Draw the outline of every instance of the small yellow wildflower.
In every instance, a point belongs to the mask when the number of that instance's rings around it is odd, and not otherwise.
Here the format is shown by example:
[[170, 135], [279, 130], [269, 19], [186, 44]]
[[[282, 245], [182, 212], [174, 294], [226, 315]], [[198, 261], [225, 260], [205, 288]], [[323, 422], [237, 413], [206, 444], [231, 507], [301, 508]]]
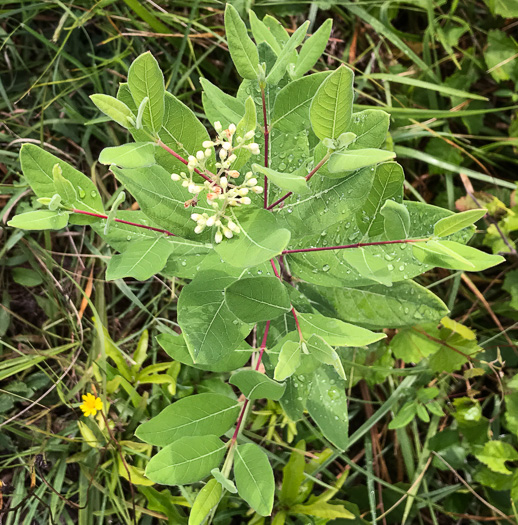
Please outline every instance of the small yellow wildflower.
[[90, 393], [82, 396], [84, 403], [80, 407], [86, 417], [89, 417], [90, 415], [95, 416], [97, 411], [101, 411], [103, 407], [102, 400], [98, 397], [95, 396]]

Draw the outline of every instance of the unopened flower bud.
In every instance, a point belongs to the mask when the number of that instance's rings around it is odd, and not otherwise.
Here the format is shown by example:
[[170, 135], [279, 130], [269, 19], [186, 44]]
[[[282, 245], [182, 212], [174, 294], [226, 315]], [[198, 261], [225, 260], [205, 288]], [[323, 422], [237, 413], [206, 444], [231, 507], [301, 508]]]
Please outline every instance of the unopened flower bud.
[[227, 151], [231, 149], [232, 145], [231, 146], [230, 142], [225, 142], [222, 144], [222, 148]]
[[243, 197], [243, 199], [241, 199], [242, 203], [246, 205], [252, 204], [251, 203], [251, 199], [248, 197]]
[[228, 161], [229, 165], [233, 163], [237, 159], [237, 155], [235, 154], [231, 154], [228, 159]]
[[236, 233], [239, 233], [240, 229], [232, 220], [229, 220], [227, 225], [229, 229]]
[[247, 132], [244, 137], [245, 140], [249, 140], [253, 138], [255, 133], [254, 130], [251, 130]]
[[256, 178], [252, 178], [247, 181], [247, 185], [252, 187], [253, 186], [257, 185], [258, 182]]
[[190, 183], [188, 180], [184, 180], [183, 182], [182, 180], [182, 186], [184, 187], [188, 187]]
[[206, 222], [206, 226], [210, 227], [214, 225], [215, 221], [215, 216], [211, 216], [213, 217], [209, 217]]
[[203, 161], [205, 159], [205, 155], [203, 151], [202, 150], [198, 150], [196, 154], [196, 157], [198, 161]]
[[232, 123], [232, 124], [229, 125], [228, 129], [231, 134], [234, 134], [236, 131], [236, 125]]
[[217, 120], [214, 124], [214, 128], [218, 133], [222, 131], [223, 128], [221, 123], [218, 121]]
[[228, 176], [229, 176], [233, 178], [238, 178], [240, 174], [239, 171], [235, 170], [230, 170], [227, 172]]
[[220, 181], [220, 185], [222, 188], [226, 188], [228, 185], [228, 179], [225, 177], [221, 177]]
[[214, 143], [211, 141], [204, 141], [202, 144], [203, 148], [210, 148], [214, 146]]
[[218, 244], [222, 242], [223, 237], [220, 231], [217, 231], [215, 235], [215, 243]]
[[212, 154], [212, 150], [210, 149], [206, 149], [204, 153], [205, 157], [205, 158], [209, 158]]
[[175, 173], [171, 174], [171, 179], [174, 181], [179, 181], [181, 178], [182, 177], [178, 174]]
[[195, 227], [194, 232], [197, 234], [199, 234], [203, 232], [205, 228], [205, 226], [203, 225], [199, 225]]
[[238, 193], [239, 195], [244, 197], [245, 196], [248, 194], [249, 190], [248, 188], [242, 188], [238, 190]]
[[202, 217], [201, 215], [197, 213], [193, 213], [192, 215], [191, 213], [191, 219], [195, 221], [197, 221]]
[[222, 161], [227, 157], [227, 151], [225, 149], [221, 149], [219, 152], [219, 156]]
[[232, 231], [228, 228], [224, 226], [222, 227], [225, 237], [229, 239], [233, 237], [233, 235]]
[[256, 193], [254, 194], [259, 194], [263, 193], [263, 187], [259, 186], [255, 186], [251, 188], [252, 192]]

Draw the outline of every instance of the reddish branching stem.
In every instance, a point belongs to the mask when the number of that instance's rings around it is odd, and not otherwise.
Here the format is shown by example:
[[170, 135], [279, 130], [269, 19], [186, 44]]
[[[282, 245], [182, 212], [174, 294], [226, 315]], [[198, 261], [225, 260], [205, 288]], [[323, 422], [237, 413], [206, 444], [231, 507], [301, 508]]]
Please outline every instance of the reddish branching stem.
[[[309, 181], [313, 176], [325, 163], [328, 159], [328, 155], [326, 155], [311, 171], [305, 178], [306, 181]], [[293, 192], [289, 192], [283, 196], [276, 201], [274, 203], [267, 207], [268, 211], [272, 209], [281, 203], [293, 194]]]
[[401, 240], [381, 241], [362, 243], [357, 243], [348, 245], [344, 245], [325, 247], [319, 247], [305, 248], [290, 250], [285, 250], [281, 253], [284, 255], [286, 254], [301, 253], [314, 252], [334, 250], [347, 249], [359, 248], [371, 246], [379, 246], [397, 244], [402, 244], [424, 242], [429, 240], [427, 237], [422, 239], [409, 239]]
[[[113, 218], [112, 221], [128, 225], [161, 233], [165, 234], [169, 236], [175, 236], [175, 234], [167, 230], [141, 224], [123, 220], [121, 219]], [[86, 215], [102, 219], [108, 219], [107, 215], [89, 212], [77, 209], [72, 209], [71, 212], [79, 214]]]
[[[235, 430], [231, 440], [231, 447], [234, 446], [240, 431], [249, 402], [247, 398], [242, 407], [237, 421]], [[266, 324], [262, 342], [258, 359], [255, 369], [257, 371], [259, 369], [266, 346], [266, 343], [270, 325], [270, 320]]]

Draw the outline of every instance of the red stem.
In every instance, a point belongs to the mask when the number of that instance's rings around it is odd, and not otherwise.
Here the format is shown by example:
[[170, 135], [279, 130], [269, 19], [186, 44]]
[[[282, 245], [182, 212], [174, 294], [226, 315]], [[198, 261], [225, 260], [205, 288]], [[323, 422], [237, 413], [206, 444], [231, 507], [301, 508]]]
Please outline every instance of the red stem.
[[[322, 166], [328, 159], [327, 154], [311, 171], [305, 178], [306, 181], [309, 181], [312, 177]], [[270, 210], [281, 203], [294, 193], [293, 192], [289, 192], [286, 194], [265, 209]]]
[[428, 237], [423, 239], [412, 239], [400, 240], [382, 241], [363, 243], [358, 243], [347, 245], [336, 246], [326, 247], [320, 247], [306, 248], [291, 250], [283, 250], [282, 255], [294, 253], [313, 252], [343, 249], [361, 248], [362, 247], [383, 245], [400, 244], [423, 242], [428, 241]]
[[[236, 442], [243, 420], [245, 414], [249, 403], [249, 399], [246, 399], [243, 405], [237, 421], [235, 430], [231, 440], [231, 447]], [[264, 352], [266, 347], [266, 343], [270, 325], [270, 321], [267, 321], [259, 354], [257, 363], [255, 368], [256, 372], [259, 369]]]
[[[125, 224], [145, 229], [154, 231], [165, 234], [171, 236], [175, 236], [175, 234], [167, 230], [153, 227], [141, 224], [123, 220], [115, 218], [114, 217], [112, 221]], [[108, 215], [99, 214], [85, 211], [77, 209], [72, 209], [73, 214], [74, 213], [96, 217], [102, 219], [108, 219]]]
[[[172, 155], [178, 160], [184, 164], [188, 166], [188, 161], [182, 157], [169, 147], [160, 140], [158, 142], [159, 146]], [[196, 168], [195, 167], [194, 172], [196, 173], [206, 180], [217, 186], [214, 181], [214, 180]], [[207, 170], [207, 171], [211, 176], [215, 177], [215, 175]]]
[[[264, 88], [261, 88], [262, 104], [263, 111], [264, 129], [264, 165], [267, 169], [269, 165], [268, 158], [269, 160], [269, 132], [267, 120], [267, 116], [265, 96]], [[268, 180], [266, 174], [264, 177], [264, 208], [268, 210]]]

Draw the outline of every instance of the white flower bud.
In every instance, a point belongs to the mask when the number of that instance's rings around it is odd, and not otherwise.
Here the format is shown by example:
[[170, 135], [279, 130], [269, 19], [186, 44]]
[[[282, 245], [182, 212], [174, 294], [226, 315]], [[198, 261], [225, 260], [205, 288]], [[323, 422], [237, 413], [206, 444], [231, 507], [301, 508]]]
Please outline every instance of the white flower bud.
[[227, 151], [230, 150], [232, 146], [230, 142], [225, 142], [222, 144], [222, 148]]
[[240, 188], [238, 191], [238, 193], [239, 195], [244, 197], [245, 196], [248, 194], [249, 190], [248, 188]]
[[181, 180], [181, 178], [179, 174], [173, 173], [172, 175], [171, 173], [171, 178], [173, 181], [177, 181]]
[[221, 220], [219, 219], [218, 218], [215, 222], [215, 226], [216, 226], [220, 227], [222, 224]]
[[247, 205], [251, 204], [251, 199], [249, 197], [245, 197], [240, 201], [244, 204]]
[[214, 146], [214, 143], [211, 141], [204, 141], [202, 144], [203, 148], [210, 148]]
[[228, 157], [228, 161], [229, 165], [233, 163], [237, 159], [237, 155], [235, 154], [231, 154], [229, 158]]
[[203, 232], [205, 228], [205, 226], [203, 225], [199, 225], [195, 227], [194, 232], [197, 234], [199, 234]]
[[238, 233], [240, 232], [240, 228], [231, 220], [229, 220], [227, 225], [229, 229], [236, 233]]
[[255, 133], [254, 130], [251, 130], [247, 132], [244, 137], [245, 140], [251, 140], [254, 136]]
[[212, 154], [212, 150], [210, 149], [206, 149], [204, 153], [205, 157], [205, 158], [209, 158]]
[[233, 178], [238, 178], [240, 174], [239, 171], [235, 170], [231, 170], [227, 172], [228, 176], [229, 176]]
[[201, 217], [201, 215], [197, 213], [193, 213], [192, 215], [191, 213], [191, 219], [195, 221], [198, 221]]
[[188, 180], [184, 180], [183, 182], [182, 180], [182, 186], [184, 187], [188, 187], [190, 183]]
[[248, 180], [247, 183], [248, 186], [253, 186], [257, 185], [258, 182], [256, 178], [252, 178]]
[[214, 225], [215, 221], [215, 217], [213, 216], [212, 216], [208, 218], [206, 222], [206, 226], [210, 227]]
[[190, 183], [188, 186], [188, 191], [193, 194], [196, 193], [197, 185], [193, 183]]
[[227, 151], [225, 149], [221, 149], [219, 152], [219, 156], [222, 161], [227, 157]]
[[234, 134], [236, 131], [236, 125], [232, 123], [232, 124], [229, 125], [228, 129], [231, 134]]
[[198, 161], [203, 161], [205, 159], [205, 155], [203, 151], [202, 150], [198, 150], [196, 154], [196, 157]]
[[228, 179], [225, 177], [221, 177], [220, 181], [220, 185], [222, 188], [226, 188], [228, 185]]
[[192, 155], [189, 155], [188, 158], [188, 162], [192, 164], [195, 164], [196, 162], [196, 157]]
[[218, 121], [217, 120], [214, 124], [214, 128], [218, 133], [222, 131], [223, 128], [221, 123]]
[[222, 227], [225, 237], [229, 239], [233, 237], [233, 234], [231, 230], [224, 226]]
[[259, 194], [263, 193], [263, 187], [259, 186], [253, 186], [255, 187], [251, 188], [252, 192], [256, 193], [254, 194]]
[[215, 243], [218, 244], [222, 242], [223, 237], [220, 231], [217, 231], [215, 235]]

